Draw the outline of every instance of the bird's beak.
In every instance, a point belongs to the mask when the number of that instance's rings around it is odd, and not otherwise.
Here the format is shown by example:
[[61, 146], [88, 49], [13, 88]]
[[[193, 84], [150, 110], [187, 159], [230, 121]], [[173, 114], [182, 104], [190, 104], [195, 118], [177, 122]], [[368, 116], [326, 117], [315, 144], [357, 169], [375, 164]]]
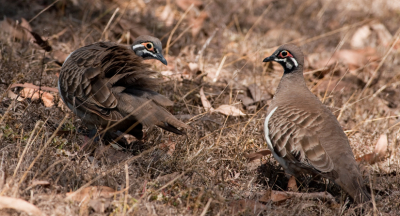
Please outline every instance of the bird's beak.
[[263, 60], [263, 62], [268, 62], [276, 60], [275, 59], [275, 55], [272, 55], [268, 57]]
[[157, 59], [160, 61], [165, 65], [167, 65], [167, 61], [163, 56], [162, 54], [157, 54]]

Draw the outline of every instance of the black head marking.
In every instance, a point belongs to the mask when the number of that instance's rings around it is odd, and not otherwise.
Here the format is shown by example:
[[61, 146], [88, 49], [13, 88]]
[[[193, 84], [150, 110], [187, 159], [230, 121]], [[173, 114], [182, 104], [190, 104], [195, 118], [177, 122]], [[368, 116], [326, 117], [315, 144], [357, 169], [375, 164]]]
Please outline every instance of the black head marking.
[[272, 55], [264, 59], [263, 62], [267, 62], [274, 61], [279, 63], [283, 66], [284, 70], [284, 73], [290, 73], [294, 71], [302, 68], [304, 64], [304, 56], [300, 48], [295, 45], [291, 44], [286, 44], [281, 46], [280, 46]]
[[135, 54], [143, 58], [144, 59], [156, 59], [160, 61], [164, 64], [167, 65], [167, 61], [165, 59], [162, 54], [162, 46], [161, 41], [157, 38], [150, 36], [145, 35], [143, 36], [139, 36], [134, 42], [131, 47]]

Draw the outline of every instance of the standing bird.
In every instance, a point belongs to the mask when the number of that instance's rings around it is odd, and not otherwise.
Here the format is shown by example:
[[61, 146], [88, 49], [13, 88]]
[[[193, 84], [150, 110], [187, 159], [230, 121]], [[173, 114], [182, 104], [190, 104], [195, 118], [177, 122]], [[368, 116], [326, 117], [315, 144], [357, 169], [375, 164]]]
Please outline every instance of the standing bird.
[[108, 42], [99, 42], [77, 49], [69, 55], [62, 66], [58, 82], [58, 86], [61, 97], [65, 104], [79, 117], [86, 123], [88, 128], [94, 130], [96, 126], [106, 127], [115, 123], [120, 122], [111, 129], [123, 131], [130, 129], [128, 133], [139, 139], [143, 139], [142, 125], [148, 126], [155, 125], [164, 129], [180, 135], [185, 133], [177, 128], [189, 128], [189, 126], [177, 119], [163, 107], [172, 106], [173, 102], [151, 89], [157, 88], [160, 80], [150, 77], [157, 72], [150, 71], [150, 65], [143, 63], [143, 59], [156, 59], [167, 65], [166, 61], [162, 54], [162, 45], [159, 39], [151, 36], [139, 36], [130, 47]]
[[307, 88], [303, 75], [304, 56], [300, 48], [292, 44], [281, 45], [271, 56], [264, 59], [263, 62], [269, 62], [274, 61], [279, 63], [284, 67], [284, 72], [274, 97], [268, 109], [268, 114], [265, 120], [264, 131], [266, 140], [269, 148], [272, 152], [274, 157], [281, 165], [288, 174], [298, 176], [303, 173], [314, 175], [320, 175], [333, 181], [343, 189], [358, 203], [363, 203], [370, 200], [370, 196], [366, 188], [363, 183], [363, 179], [351, 149], [348, 139], [336, 118], [327, 107], [323, 105], [319, 99]]

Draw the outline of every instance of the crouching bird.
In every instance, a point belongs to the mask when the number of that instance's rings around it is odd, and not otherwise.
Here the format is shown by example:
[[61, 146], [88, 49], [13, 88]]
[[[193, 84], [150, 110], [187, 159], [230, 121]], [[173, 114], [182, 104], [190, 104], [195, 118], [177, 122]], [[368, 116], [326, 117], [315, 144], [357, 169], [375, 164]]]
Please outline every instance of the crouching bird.
[[104, 127], [119, 123], [111, 129], [124, 132], [130, 129], [128, 133], [139, 139], [143, 138], [142, 125], [149, 126], [155, 125], [168, 131], [181, 135], [185, 133], [181, 128], [190, 128], [188, 125], [178, 120], [163, 107], [173, 105], [172, 101], [152, 89], [158, 88], [159, 80], [152, 77], [156, 72], [150, 70], [150, 65], [143, 63], [143, 59], [156, 59], [167, 65], [166, 61], [162, 54], [162, 45], [159, 39], [151, 36], [139, 36], [130, 47], [108, 42], [99, 42], [77, 49], [69, 55], [62, 66], [58, 82], [58, 86], [61, 97], [65, 104], [79, 117], [84, 121], [89, 129], [93, 129], [97, 126]]
[[280, 164], [288, 174], [298, 176], [302, 174], [320, 175], [333, 181], [337, 184], [353, 198], [355, 202], [360, 203], [366, 202], [370, 200], [370, 195], [363, 183], [363, 179], [351, 149], [348, 139], [336, 118], [327, 107], [323, 105], [319, 99], [307, 88], [303, 75], [304, 56], [300, 48], [292, 44], [281, 45], [271, 56], [264, 59], [263, 62], [275, 61], [282, 65], [284, 69], [284, 73], [281, 79], [273, 99], [268, 109], [268, 114], [265, 120], [264, 131], [268, 147], [272, 152], [274, 157]]

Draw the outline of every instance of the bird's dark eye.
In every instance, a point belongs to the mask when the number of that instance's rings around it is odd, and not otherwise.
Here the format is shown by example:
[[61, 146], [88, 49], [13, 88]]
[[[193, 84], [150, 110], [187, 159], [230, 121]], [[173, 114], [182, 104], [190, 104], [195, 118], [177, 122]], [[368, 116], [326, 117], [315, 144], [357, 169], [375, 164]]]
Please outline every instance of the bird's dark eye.
[[286, 51], [282, 51], [281, 54], [282, 57], [284, 57], [288, 56], [288, 52]]
[[152, 49], [153, 48], [153, 44], [151, 43], [147, 43], [146, 46], [147, 49]]

